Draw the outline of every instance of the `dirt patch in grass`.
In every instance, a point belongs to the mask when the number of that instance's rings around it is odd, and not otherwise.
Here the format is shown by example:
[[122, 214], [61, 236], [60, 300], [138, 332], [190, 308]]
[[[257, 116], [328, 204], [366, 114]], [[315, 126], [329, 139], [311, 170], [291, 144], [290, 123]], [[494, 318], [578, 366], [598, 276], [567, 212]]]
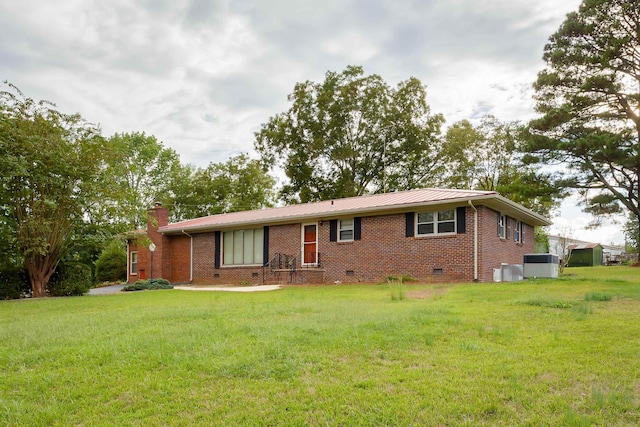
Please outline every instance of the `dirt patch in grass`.
[[438, 286], [419, 290], [409, 290], [405, 292], [406, 298], [419, 299], [427, 299], [432, 298], [446, 294], [453, 286]]

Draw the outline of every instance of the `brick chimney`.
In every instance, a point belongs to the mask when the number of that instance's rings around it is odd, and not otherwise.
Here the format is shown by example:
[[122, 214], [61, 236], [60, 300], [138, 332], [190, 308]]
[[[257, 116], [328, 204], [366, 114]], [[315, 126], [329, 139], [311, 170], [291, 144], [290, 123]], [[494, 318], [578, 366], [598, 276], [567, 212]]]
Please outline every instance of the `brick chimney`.
[[154, 257], [153, 271], [152, 277], [170, 279], [170, 252], [169, 239], [157, 231], [159, 227], [168, 225], [168, 209], [164, 208], [160, 202], [155, 202], [153, 207], [147, 210], [147, 236], [156, 246]]
[[160, 202], [155, 202], [152, 208], [148, 209], [147, 214], [147, 228], [157, 228], [168, 225], [168, 209], [164, 208]]

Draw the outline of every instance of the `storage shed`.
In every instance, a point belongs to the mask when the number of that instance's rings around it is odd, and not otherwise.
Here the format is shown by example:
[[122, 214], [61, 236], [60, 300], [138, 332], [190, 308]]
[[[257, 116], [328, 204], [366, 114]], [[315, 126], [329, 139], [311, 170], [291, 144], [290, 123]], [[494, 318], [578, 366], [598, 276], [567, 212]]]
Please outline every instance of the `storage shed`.
[[570, 245], [568, 248], [570, 255], [568, 263], [568, 267], [595, 266], [599, 266], [603, 264], [603, 249], [602, 245], [595, 243], [590, 244]]

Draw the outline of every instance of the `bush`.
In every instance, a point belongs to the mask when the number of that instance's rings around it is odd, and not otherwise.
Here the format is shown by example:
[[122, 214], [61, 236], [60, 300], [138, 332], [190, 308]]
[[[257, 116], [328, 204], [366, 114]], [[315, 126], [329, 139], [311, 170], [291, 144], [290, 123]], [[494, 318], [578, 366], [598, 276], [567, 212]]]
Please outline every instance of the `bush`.
[[47, 285], [47, 289], [50, 295], [55, 296], [74, 296], [83, 295], [91, 288], [92, 282], [92, 272], [90, 267], [81, 263], [65, 263], [59, 265]]
[[96, 269], [96, 280], [99, 282], [116, 282], [126, 280], [127, 270], [127, 255], [124, 245], [118, 240], [114, 240], [102, 251], [95, 263]]
[[31, 294], [31, 287], [26, 268], [7, 267], [0, 270], [0, 299], [6, 300], [9, 299], [17, 299]]
[[154, 279], [151, 281], [147, 279], [143, 280], [139, 280], [134, 283], [126, 286], [121, 290], [126, 291], [155, 290], [162, 289], [173, 289], [173, 287], [168, 280], [161, 278]]

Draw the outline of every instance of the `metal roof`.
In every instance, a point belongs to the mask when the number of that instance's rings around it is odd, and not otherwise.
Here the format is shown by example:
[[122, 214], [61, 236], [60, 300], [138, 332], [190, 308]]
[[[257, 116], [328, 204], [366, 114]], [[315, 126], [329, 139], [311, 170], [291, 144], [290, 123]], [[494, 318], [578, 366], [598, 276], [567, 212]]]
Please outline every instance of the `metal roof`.
[[469, 201], [486, 206], [522, 220], [532, 225], [551, 225], [547, 219], [528, 209], [499, 195], [498, 192], [427, 188], [398, 192], [360, 196], [280, 207], [222, 214], [204, 217], [173, 223], [159, 228], [159, 232], [169, 234], [188, 232], [201, 232], [240, 227], [266, 225], [280, 223], [289, 223], [298, 221], [327, 219], [350, 215], [375, 215], [387, 213], [406, 211], [422, 206], [441, 205], [466, 205]]
[[602, 245], [598, 243], [583, 243], [581, 244], [577, 244], [569, 245], [567, 249], [570, 250], [577, 250], [592, 249]]

